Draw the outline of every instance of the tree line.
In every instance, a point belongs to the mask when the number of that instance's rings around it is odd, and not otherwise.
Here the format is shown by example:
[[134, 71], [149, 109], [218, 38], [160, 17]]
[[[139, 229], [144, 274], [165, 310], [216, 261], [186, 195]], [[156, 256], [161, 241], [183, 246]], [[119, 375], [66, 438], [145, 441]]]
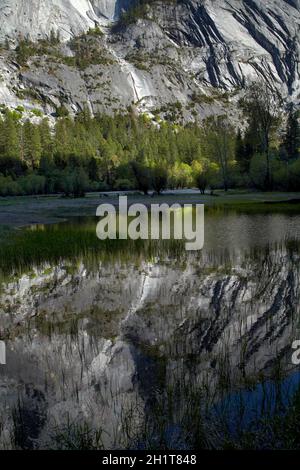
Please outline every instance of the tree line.
[[248, 89], [240, 103], [240, 112], [244, 123], [239, 130], [225, 116], [211, 117], [199, 123], [195, 122], [184, 125], [162, 121], [154, 122], [146, 115], [137, 115], [133, 110], [113, 116], [101, 115], [92, 116], [86, 107], [73, 118], [63, 112], [53, 127], [45, 117], [37, 124], [23, 119], [22, 109], [10, 110], [2, 106], [0, 117], [0, 196], [61, 193], [67, 196], [81, 197], [88, 191], [125, 190], [137, 189], [147, 194], [151, 189], [159, 193], [166, 188], [198, 187], [201, 192], [209, 191], [213, 193], [215, 189], [244, 188], [264, 190], [296, 191], [300, 189], [300, 138], [298, 114], [291, 105], [285, 120], [281, 115], [280, 99], [270, 91], [266, 85], [254, 84]]

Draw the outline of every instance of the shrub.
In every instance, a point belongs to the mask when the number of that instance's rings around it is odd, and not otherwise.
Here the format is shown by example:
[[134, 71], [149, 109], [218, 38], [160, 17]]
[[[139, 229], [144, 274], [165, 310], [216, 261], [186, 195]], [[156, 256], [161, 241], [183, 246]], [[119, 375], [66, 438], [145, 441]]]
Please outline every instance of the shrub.
[[28, 195], [33, 194], [33, 195], [42, 194], [45, 192], [46, 184], [46, 178], [43, 176], [35, 174], [32, 174], [25, 176], [18, 179], [18, 183], [23, 193]]
[[13, 180], [11, 176], [7, 176], [7, 177], [0, 175], [0, 196], [4, 197], [9, 196], [21, 195], [22, 193], [23, 195], [22, 190], [16, 181]]
[[204, 194], [206, 189], [207, 188], [209, 183], [208, 176], [206, 171], [204, 171], [197, 174], [196, 173], [195, 179], [195, 183], [196, 187], [200, 190], [201, 194]]
[[171, 183], [172, 187], [179, 188], [184, 188], [189, 187], [192, 185], [193, 179], [192, 174], [192, 170], [191, 166], [185, 163], [181, 162], [177, 162], [174, 166], [171, 171]]
[[289, 189], [292, 191], [299, 191], [300, 187], [300, 159], [297, 159], [291, 166], [290, 164], [289, 181]]
[[58, 118], [63, 117], [65, 117], [69, 116], [69, 112], [65, 105], [61, 105], [61, 106], [56, 108], [56, 115]]
[[253, 184], [253, 185], [259, 189], [264, 189], [266, 184], [267, 172], [267, 165], [266, 156], [263, 154], [255, 154], [252, 158], [250, 164], [250, 177]]
[[86, 35], [98, 37], [102, 37], [104, 33], [102, 31], [99, 26], [94, 27], [96, 28], [89, 28], [89, 29], [86, 34]]
[[167, 188], [168, 180], [168, 173], [166, 169], [162, 167], [155, 167], [152, 171], [152, 185], [154, 190], [159, 194], [165, 189]]
[[114, 185], [114, 189], [117, 190], [123, 191], [127, 190], [131, 190], [135, 189], [134, 184], [135, 183], [127, 179], [123, 179], [119, 178], [121, 179], [117, 179]]
[[71, 171], [65, 170], [62, 175], [61, 188], [65, 195], [68, 196], [76, 197], [76, 198], [85, 196], [85, 192], [89, 189], [89, 181], [86, 173], [82, 167], [78, 167]]
[[110, 190], [110, 189], [109, 185], [105, 182], [104, 181], [100, 181], [98, 184], [98, 188], [97, 189], [101, 192], [105, 192]]
[[22, 105], [20, 105], [15, 108], [17, 112], [22, 113], [20, 114], [24, 113], [25, 109]]
[[42, 117], [43, 115], [42, 111], [38, 109], [35, 108], [31, 110], [32, 114], [33, 114], [38, 117]]
[[151, 170], [147, 167], [141, 164], [136, 162], [132, 162], [131, 164], [132, 168], [136, 181], [137, 188], [144, 192], [147, 195], [152, 186], [152, 177]]

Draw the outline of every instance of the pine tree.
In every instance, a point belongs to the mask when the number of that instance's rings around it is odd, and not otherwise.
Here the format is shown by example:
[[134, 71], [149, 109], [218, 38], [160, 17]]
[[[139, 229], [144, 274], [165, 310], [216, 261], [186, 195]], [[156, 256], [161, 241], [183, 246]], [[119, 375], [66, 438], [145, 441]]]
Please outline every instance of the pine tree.
[[60, 43], [60, 33], [58, 30], [56, 33], [54, 29], [51, 29], [50, 33], [50, 37], [49, 40], [51, 44], [52, 45], [54, 46]]
[[294, 111], [293, 107], [290, 107], [287, 123], [286, 133], [283, 140], [283, 144], [286, 151], [287, 156], [288, 160], [295, 160], [299, 157], [300, 141], [300, 128], [298, 120], [298, 113]]
[[72, 148], [72, 137], [73, 125], [72, 121], [68, 118], [64, 118], [58, 120], [55, 127], [54, 144], [54, 155], [56, 163], [58, 167], [63, 168], [66, 166], [69, 155], [70, 156]]
[[38, 126], [34, 125], [28, 119], [24, 125], [23, 129], [24, 143], [24, 157], [27, 165], [33, 169], [38, 167], [42, 152], [41, 138]]
[[4, 120], [0, 128], [0, 155], [1, 155], [7, 158], [19, 158], [20, 154], [19, 138], [18, 133], [18, 125], [13, 116], [11, 112], [7, 112]]
[[51, 134], [49, 123], [48, 119], [43, 119], [39, 126], [39, 129], [41, 141], [42, 155], [44, 156], [51, 157], [53, 154], [53, 140]]
[[240, 129], [238, 129], [238, 132], [236, 136], [235, 149], [235, 158], [239, 165], [241, 172], [246, 172], [249, 170], [250, 158], [248, 149], [246, 145]]

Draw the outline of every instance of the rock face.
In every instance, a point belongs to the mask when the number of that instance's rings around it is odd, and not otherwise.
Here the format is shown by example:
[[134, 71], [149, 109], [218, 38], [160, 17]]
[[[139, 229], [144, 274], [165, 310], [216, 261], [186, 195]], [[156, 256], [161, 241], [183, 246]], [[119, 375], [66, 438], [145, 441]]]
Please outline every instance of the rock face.
[[270, 82], [282, 83], [290, 94], [299, 92], [299, 38], [300, 18], [298, 2], [278, 1], [265, 2], [258, 0], [223, 0], [219, 1], [196, 1], [184, 2], [178, 6], [178, 15], [170, 20], [168, 10], [162, 21], [168, 31], [168, 35], [178, 44], [182, 47], [195, 47], [195, 56], [192, 66], [198, 75], [198, 64], [202, 62], [202, 79], [217, 87], [244, 86], [247, 78], [261, 76]]
[[[124, 108], [133, 103], [141, 110], [151, 111], [163, 107], [170, 107], [179, 101], [183, 107], [182, 114], [185, 119], [191, 118], [192, 111], [203, 116], [213, 112], [230, 112], [240, 90], [251, 80], [263, 79], [289, 100], [299, 103], [300, 87], [299, 55], [300, 16], [298, 0], [271, 0], [267, 2], [259, 0], [194, 0], [152, 1], [141, 18], [134, 23], [111, 28], [122, 12], [127, 10], [134, 4], [133, 0], [47, 0], [42, 1], [10, 0], [0, 0], [0, 40], [15, 39], [18, 34], [27, 35], [34, 40], [48, 36], [51, 30], [58, 30], [64, 42], [98, 24], [103, 30], [104, 35], [97, 45], [112, 60], [87, 66], [84, 70], [56, 63], [53, 67], [53, 58], [30, 60], [29, 69], [19, 75], [19, 70], [11, 66], [11, 59], [4, 53], [0, 63], [1, 74], [4, 80], [0, 85], [0, 95], [3, 102], [9, 104], [13, 103], [11, 85], [14, 81], [16, 89], [34, 86], [42, 101], [50, 103], [48, 114], [59, 101], [75, 110], [82, 107], [87, 101], [93, 111], [112, 111], [116, 108]], [[62, 54], [73, 55], [66, 43], [62, 48]]]
[[7, 36], [13, 38], [16, 34], [29, 35], [33, 40], [47, 36], [51, 30], [59, 30], [63, 38], [67, 39], [71, 36], [79, 34], [94, 26], [95, 22], [102, 23], [113, 21], [118, 18], [122, 10], [129, 7], [133, 0], [33, 0], [29, 2], [26, 0], [0, 0], [0, 15], [1, 19], [0, 36], [0, 40]]

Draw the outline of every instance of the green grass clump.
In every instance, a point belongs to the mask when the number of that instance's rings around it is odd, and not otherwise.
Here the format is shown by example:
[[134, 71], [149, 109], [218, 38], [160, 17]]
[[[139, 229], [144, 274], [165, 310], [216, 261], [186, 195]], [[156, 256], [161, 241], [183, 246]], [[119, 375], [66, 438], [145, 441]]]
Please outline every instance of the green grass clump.
[[114, 260], [120, 260], [124, 262], [154, 257], [164, 254], [172, 253], [175, 257], [183, 252], [184, 246], [181, 241], [173, 240], [168, 241], [152, 240], [98, 240], [96, 233], [97, 220], [93, 218], [89, 222], [79, 223], [66, 223], [34, 227], [18, 231], [14, 231], [2, 228], [3, 236], [0, 248], [0, 276], [4, 277], [21, 274], [46, 263], [57, 264], [62, 261], [71, 262], [76, 262], [83, 259], [88, 266], [92, 267], [100, 261], [104, 262]]

